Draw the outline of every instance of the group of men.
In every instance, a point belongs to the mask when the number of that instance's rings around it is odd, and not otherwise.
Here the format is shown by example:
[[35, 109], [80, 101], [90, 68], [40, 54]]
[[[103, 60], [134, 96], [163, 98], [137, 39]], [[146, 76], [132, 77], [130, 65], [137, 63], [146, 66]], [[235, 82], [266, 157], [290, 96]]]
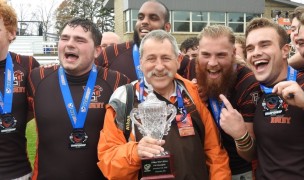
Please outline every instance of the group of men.
[[[43, 68], [33, 57], [19, 55], [8, 51], [8, 47], [16, 37], [17, 18], [13, 9], [5, 3], [0, 2], [0, 69], [1, 73], [0, 98], [0, 179], [136, 179], [140, 178], [141, 159], [155, 157], [166, 150], [175, 155], [173, 167], [175, 179], [276, 179], [304, 179], [304, 145], [302, 135], [304, 131], [304, 123], [301, 119], [304, 110], [303, 73], [289, 66], [287, 61], [290, 48], [286, 31], [280, 26], [265, 18], [255, 18], [246, 27], [246, 56], [248, 67], [236, 61], [235, 35], [230, 28], [220, 25], [207, 26], [198, 34], [198, 56], [191, 60], [180, 53], [176, 40], [170, 33], [169, 10], [163, 3], [155, 0], [149, 0], [142, 5], [139, 11], [133, 41], [109, 46], [104, 48], [100, 47], [102, 36], [95, 24], [86, 19], [74, 18], [68, 21], [62, 28], [58, 45], [58, 56], [61, 64]], [[141, 134], [137, 126], [132, 123], [129, 136], [125, 134], [126, 107], [130, 102], [134, 108], [145, 101], [151, 91], [160, 100], [177, 108], [177, 114], [167, 135], [160, 141]], [[26, 123], [35, 116], [38, 136], [37, 149], [33, 173], [27, 156], [25, 132]], [[304, 58], [304, 29], [301, 25], [295, 38], [299, 55]], [[126, 85], [132, 81], [134, 101], [129, 102]], [[257, 160], [257, 167], [253, 167], [252, 162]], [[195, 77], [198, 84], [190, 82]]]

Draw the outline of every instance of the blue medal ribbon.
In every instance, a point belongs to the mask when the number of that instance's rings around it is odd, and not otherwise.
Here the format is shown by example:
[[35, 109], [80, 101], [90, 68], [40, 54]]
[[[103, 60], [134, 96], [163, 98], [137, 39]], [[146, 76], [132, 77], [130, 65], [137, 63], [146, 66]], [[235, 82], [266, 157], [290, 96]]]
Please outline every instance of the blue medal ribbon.
[[[297, 74], [297, 70], [294, 69], [290, 66], [288, 66], [287, 79], [289, 81], [296, 81]], [[273, 89], [274, 88], [267, 87], [261, 84], [260, 83], [260, 87], [262, 91], [266, 94], [271, 94]]]
[[212, 113], [214, 117], [214, 119], [216, 123], [216, 124], [220, 130], [220, 116], [222, 108], [224, 108], [224, 103], [221, 103], [221, 106], [219, 103], [215, 98], [209, 98], [209, 102], [211, 107]]
[[6, 59], [5, 74], [5, 78], [4, 93], [3, 91], [4, 96], [0, 91], [0, 113], [2, 114], [6, 114], [11, 113], [13, 97], [13, 85], [14, 79], [13, 64], [12, 59], [10, 54], [8, 51]]
[[136, 72], [137, 77], [139, 80], [143, 78], [143, 73], [140, 68], [140, 56], [138, 47], [135, 43], [133, 46], [133, 60]]
[[187, 111], [185, 107], [184, 108], [184, 104], [181, 91], [179, 87], [179, 86], [178, 84], [176, 88], [177, 100], [178, 104], [178, 108], [182, 116], [181, 119], [182, 123], [186, 123], [187, 119], [186, 116], [187, 118]]
[[86, 118], [89, 106], [96, 81], [97, 75], [97, 69], [95, 65], [93, 64], [87, 83], [84, 92], [81, 103], [78, 113], [76, 111], [69, 87], [63, 67], [61, 65], [58, 71], [59, 82], [62, 94], [69, 117], [71, 122], [74, 129], [80, 129], [84, 127], [84, 125]]

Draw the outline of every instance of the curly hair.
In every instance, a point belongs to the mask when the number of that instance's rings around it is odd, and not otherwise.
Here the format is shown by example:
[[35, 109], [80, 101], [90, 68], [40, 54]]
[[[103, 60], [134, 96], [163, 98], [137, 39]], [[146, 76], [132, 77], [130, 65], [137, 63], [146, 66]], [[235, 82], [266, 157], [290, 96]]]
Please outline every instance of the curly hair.
[[2, 1], [0, 1], [0, 19], [2, 19], [4, 23], [6, 30], [13, 34], [17, 31], [17, 16], [15, 10], [10, 6], [6, 3]]
[[190, 49], [191, 49], [195, 48], [196, 49], [199, 44], [199, 41], [197, 37], [192, 37], [188, 38], [182, 42], [181, 47], [180, 45], [180, 50], [186, 52]]

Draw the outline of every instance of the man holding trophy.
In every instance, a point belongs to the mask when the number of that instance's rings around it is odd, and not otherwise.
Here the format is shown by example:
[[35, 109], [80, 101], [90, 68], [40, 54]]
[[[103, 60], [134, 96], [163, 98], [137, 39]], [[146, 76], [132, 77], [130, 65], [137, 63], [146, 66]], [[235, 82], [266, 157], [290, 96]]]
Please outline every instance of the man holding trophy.
[[[200, 100], [196, 85], [183, 78], [176, 73], [179, 67], [178, 58], [179, 50], [175, 38], [168, 33], [162, 30], [154, 30], [148, 34], [142, 39], [140, 47], [140, 67], [144, 77], [139, 81], [133, 81], [133, 94], [128, 93], [126, 86], [119, 87], [112, 95], [106, 112], [104, 127], [101, 132], [98, 147], [99, 168], [108, 179], [138, 179], [140, 176], [143, 179], [185, 179], [189, 180], [206, 179], [231, 179], [231, 173], [229, 167], [229, 160], [226, 152], [222, 147], [220, 143], [218, 132], [211, 115], [207, 108]], [[133, 109], [130, 113], [126, 114], [126, 109], [131, 102]], [[130, 135], [126, 136], [126, 130], [130, 130]], [[132, 121], [129, 121], [131, 116]]]

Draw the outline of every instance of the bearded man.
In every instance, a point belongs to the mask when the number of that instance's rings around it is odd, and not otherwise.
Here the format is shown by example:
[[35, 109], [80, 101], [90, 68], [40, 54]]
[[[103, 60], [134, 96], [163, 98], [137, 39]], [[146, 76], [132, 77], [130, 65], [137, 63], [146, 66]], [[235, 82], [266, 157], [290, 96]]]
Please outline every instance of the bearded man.
[[204, 28], [199, 35], [199, 54], [196, 66], [196, 72], [197, 80], [200, 90], [201, 97], [208, 105], [208, 107], [211, 112], [221, 134], [221, 140], [228, 153], [230, 160], [230, 166], [232, 173], [232, 179], [252, 179], [253, 175], [252, 161], [255, 157], [255, 148], [253, 128], [253, 120], [256, 103], [260, 94], [259, 84], [254, 77], [253, 73], [246, 67], [237, 63], [236, 58], [235, 37], [232, 30], [228, 27], [220, 25], [212, 25]]

